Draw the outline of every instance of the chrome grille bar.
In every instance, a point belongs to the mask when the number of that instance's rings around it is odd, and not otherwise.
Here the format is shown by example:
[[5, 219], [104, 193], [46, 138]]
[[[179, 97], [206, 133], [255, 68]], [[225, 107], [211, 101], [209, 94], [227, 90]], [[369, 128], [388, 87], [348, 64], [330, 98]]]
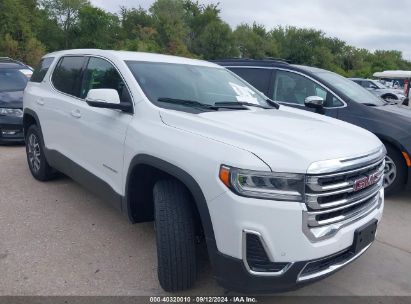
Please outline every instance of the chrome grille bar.
[[[373, 164], [366, 167], [362, 168], [341, 173], [332, 174], [328, 175], [316, 176], [309, 176], [307, 179], [307, 186], [312, 190], [318, 192], [339, 189], [346, 187], [352, 186], [359, 174], [362, 174], [368, 170], [376, 167], [379, 163], [381, 165], [376, 169], [374, 173], [379, 173], [383, 174], [384, 170], [384, 163], [382, 159], [378, 162]], [[340, 183], [337, 183], [324, 186], [320, 184], [320, 179], [326, 179], [335, 178], [345, 176], [353, 175], [356, 174], [356, 177]]]
[[[370, 197], [371, 196], [379, 191], [383, 184], [383, 173], [378, 178], [377, 183], [369, 188], [359, 192], [354, 192], [352, 184], [350, 188], [346, 188], [340, 191], [329, 192], [325, 193], [315, 194], [306, 194], [306, 203], [309, 208], [313, 210], [317, 210], [336, 207], [338, 206], [351, 204], [353, 202], [361, 200], [366, 197]], [[321, 202], [320, 199], [332, 196], [337, 194], [348, 194], [346, 197], [337, 199], [324, 203]]]
[[306, 185], [305, 202], [308, 210], [303, 212], [303, 228], [304, 232], [311, 241], [315, 242], [331, 236], [338, 232], [342, 227], [351, 223], [365, 216], [380, 206], [382, 201], [383, 178], [385, 164], [384, 157], [386, 156], [381, 154], [370, 163], [370, 155], [364, 156], [364, 161], [361, 167], [361, 158], [354, 158], [358, 166], [348, 168], [344, 171], [331, 172], [327, 172], [323, 174], [308, 175], [306, 179]]
[[[379, 197], [379, 193], [375, 194], [375, 193], [369, 198], [354, 202], [354, 203], [333, 209], [324, 211], [314, 212], [309, 213], [307, 222], [309, 227], [317, 227], [331, 224], [346, 220], [373, 207], [377, 202]], [[326, 215], [334, 212], [343, 211], [349, 208], [358, 204], [362, 204], [359, 208], [349, 211], [345, 213], [343, 212], [339, 215], [334, 217], [323, 220], [317, 220], [317, 216]], [[366, 203], [365, 204], [360, 203]]]

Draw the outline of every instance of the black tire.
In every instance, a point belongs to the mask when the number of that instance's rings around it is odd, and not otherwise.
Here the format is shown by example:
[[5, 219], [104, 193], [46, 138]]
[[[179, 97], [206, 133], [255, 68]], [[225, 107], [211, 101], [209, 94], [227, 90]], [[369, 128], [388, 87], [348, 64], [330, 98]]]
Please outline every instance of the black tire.
[[[31, 172], [34, 178], [40, 181], [47, 181], [53, 179], [55, 176], [55, 171], [48, 163], [45, 157], [44, 148], [44, 144], [41, 132], [36, 125], [31, 125], [28, 129], [26, 133], [26, 152], [28, 165]], [[34, 153], [36, 151], [36, 162], [33, 161]], [[32, 141], [36, 141], [35, 143]]]
[[196, 278], [195, 230], [194, 217], [191, 205], [191, 197], [188, 191], [182, 184], [175, 180], [164, 180], [156, 183], [153, 190], [153, 195], [155, 210], [155, 222], [158, 263], [158, 277], [161, 287], [168, 292], [176, 292], [185, 290], [190, 288], [194, 285]]
[[387, 102], [394, 101], [398, 101], [398, 97], [392, 94], [384, 94], [386, 95], [382, 95], [381, 98], [385, 100]]
[[394, 163], [396, 171], [396, 176], [393, 182], [389, 186], [385, 186], [385, 194], [390, 195], [402, 190], [404, 188], [406, 179], [406, 164], [402, 155], [401, 152], [394, 147], [386, 143], [387, 155], [385, 173], [384, 179], [384, 183], [386, 183], [388, 169], [387, 168], [389, 158]]

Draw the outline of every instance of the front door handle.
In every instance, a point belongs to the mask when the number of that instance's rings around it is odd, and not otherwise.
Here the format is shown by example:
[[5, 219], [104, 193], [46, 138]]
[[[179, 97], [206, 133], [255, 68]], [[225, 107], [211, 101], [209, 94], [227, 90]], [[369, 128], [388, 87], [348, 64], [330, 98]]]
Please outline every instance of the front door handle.
[[81, 113], [79, 109], [74, 109], [76, 110], [71, 111], [71, 115], [76, 118], [79, 119], [77, 118], [81, 118]]

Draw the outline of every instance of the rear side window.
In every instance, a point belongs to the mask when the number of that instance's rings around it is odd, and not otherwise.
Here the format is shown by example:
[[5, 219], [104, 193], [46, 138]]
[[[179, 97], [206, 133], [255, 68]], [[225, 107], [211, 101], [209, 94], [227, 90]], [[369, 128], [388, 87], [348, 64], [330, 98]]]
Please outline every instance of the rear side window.
[[56, 89], [64, 93], [78, 97], [79, 97], [81, 75], [82, 69], [84, 63], [85, 57], [81, 56], [69, 56], [67, 57], [62, 57], [56, 67], [53, 73], [52, 78], [52, 82]]
[[239, 76], [245, 80], [260, 91], [261, 92], [267, 95], [268, 95], [268, 91], [269, 89], [272, 71], [271, 69], [251, 68], [228, 68], [231, 70]]
[[35, 69], [30, 79], [31, 82], [35, 82], [39, 83], [42, 82], [52, 63], [54, 59], [53, 57], [49, 57], [47, 58], [43, 58]]

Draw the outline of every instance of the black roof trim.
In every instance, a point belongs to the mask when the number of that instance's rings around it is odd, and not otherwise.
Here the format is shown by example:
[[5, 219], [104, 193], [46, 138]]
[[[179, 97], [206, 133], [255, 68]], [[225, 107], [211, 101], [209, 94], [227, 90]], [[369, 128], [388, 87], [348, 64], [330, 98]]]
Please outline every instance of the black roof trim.
[[228, 64], [238, 65], [257, 66], [266, 66], [268, 67], [280, 65], [290, 65], [290, 62], [286, 60], [282, 59], [274, 58], [256, 59], [244, 58], [229, 58], [227, 59], [222, 59], [212, 60], [211, 62], [219, 64], [225, 66]]
[[28, 68], [24, 65], [22, 65], [18, 63], [12, 63], [0, 62], [0, 69], [26, 69]]
[[26, 67], [28, 67], [27, 65], [20, 61], [12, 59], [13, 58], [7, 57], [0, 57], [0, 63], [5, 63], [5, 64], [9, 63], [10, 64], [14, 64]]

